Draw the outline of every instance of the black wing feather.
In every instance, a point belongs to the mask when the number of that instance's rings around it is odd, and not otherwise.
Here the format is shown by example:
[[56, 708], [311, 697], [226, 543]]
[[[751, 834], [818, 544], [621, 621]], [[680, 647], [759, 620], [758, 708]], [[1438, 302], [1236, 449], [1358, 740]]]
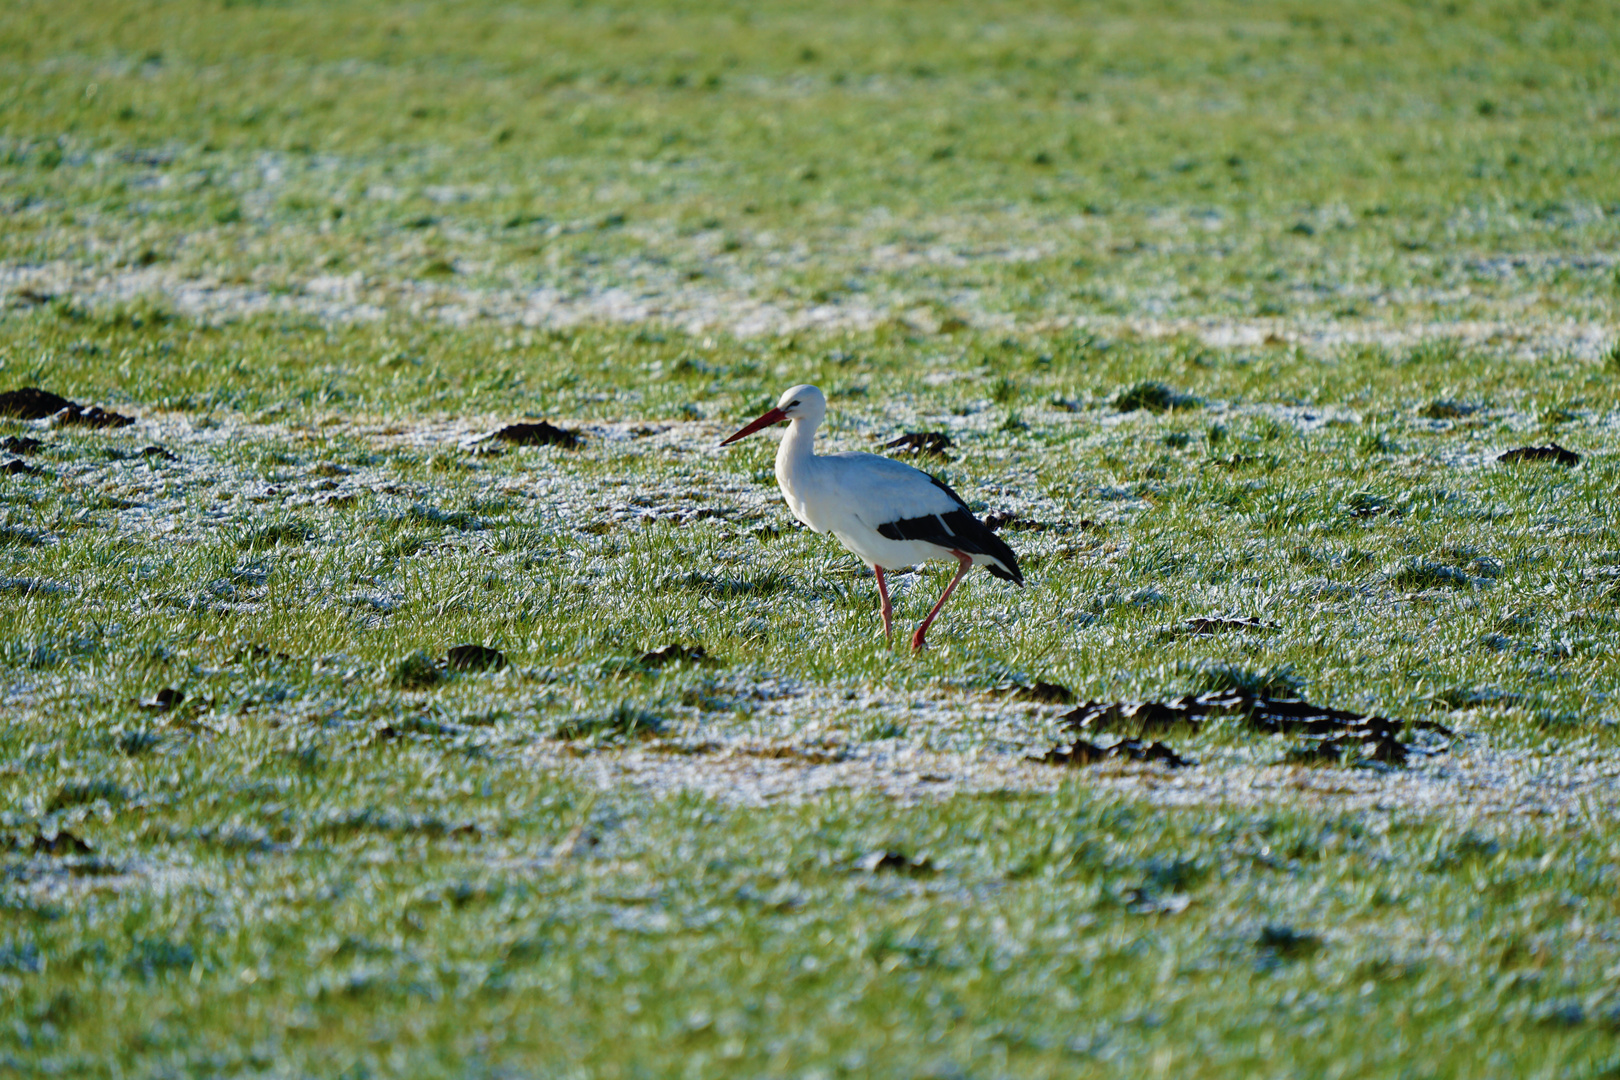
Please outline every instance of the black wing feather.
[[958, 508], [947, 513], [917, 517], [880, 524], [876, 530], [887, 539], [922, 541], [972, 554], [985, 555], [997, 559], [1005, 568], [987, 563], [985, 567], [993, 576], [1022, 585], [1023, 579], [1014, 553], [1000, 537], [975, 517], [960, 496], [938, 478], [930, 477], [934, 484], [950, 496]]

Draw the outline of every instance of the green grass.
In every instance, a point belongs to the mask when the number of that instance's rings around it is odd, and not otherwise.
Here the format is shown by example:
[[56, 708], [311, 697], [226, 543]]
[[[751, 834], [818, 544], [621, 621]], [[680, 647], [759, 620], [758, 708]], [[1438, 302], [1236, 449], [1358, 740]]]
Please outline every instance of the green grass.
[[0, 14], [0, 169], [9, 210], [0, 258], [216, 281], [297, 297], [314, 277], [356, 274], [373, 303], [399, 303], [398, 287], [526, 292], [541, 284], [575, 298], [613, 285], [653, 291], [712, 320], [740, 300], [878, 311], [921, 305], [945, 316], [1280, 316], [1347, 320], [1603, 318], [1616, 299], [1614, 174], [1620, 166], [1612, 94], [1620, 31], [1607, 5], [1308, 3], [1149, 5], [914, 4], [635, 6], [420, 4], [23, 3]]
[[[145, 791], [121, 803], [102, 843], [188, 864], [184, 886], [11, 906], [17, 929], [1, 954], [14, 984], [12, 1053], [58, 1062], [120, 1059], [134, 1071], [423, 1075], [557, 1070], [560, 1060], [594, 1075], [713, 1073], [1006, 1071], [1020, 1075], [1108, 1075], [1165, 1067], [1184, 1075], [1398, 1075], [1420, 1058], [1438, 1075], [1561, 1075], [1590, 1067], [1612, 1053], [1611, 949], [1598, 928], [1612, 916], [1612, 824], [1576, 819], [1553, 839], [1503, 826], [1479, 832], [1418, 820], [1262, 811], [1161, 813], [1071, 787], [1047, 799], [962, 799], [920, 810], [842, 796], [760, 815], [688, 799], [600, 795], [451, 744], [338, 742], [313, 753], [284, 737], [259, 735], [145, 766]], [[855, 865], [870, 852], [896, 848], [930, 861], [925, 874], [867, 873]], [[75, 857], [76, 888], [116, 887], [123, 868], [113, 858]], [[229, 799], [194, 801], [205, 785]]]
[[[0, 18], [0, 390], [33, 384], [142, 418], [107, 432], [0, 421], [47, 444], [0, 478], [0, 1071], [91, 1076], [1181, 1076], [1598, 1077], [1620, 1069], [1615, 818], [1620, 626], [1613, 93], [1620, 24], [1605, 4], [621, 6], [12, 3]], [[1046, 526], [1008, 531], [1029, 587], [971, 577], [916, 658], [880, 640], [873, 581], [833, 542], [794, 527], [774, 488], [768, 440], [713, 445], [800, 380], [828, 391], [827, 447], [868, 450], [904, 431], [946, 431], [954, 458], [929, 465], [975, 504]], [[1412, 731], [1413, 763], [1300, 765], [1299, 742], [1223, 722], [1163, 736], [1197, 766], [1034, 767], [1062, 709], [989, 693], [1040, 679], [1096, 701], [1163, 697], [1243, 683], [1456, 730], [1455, 741]], [[580, 449], [503, 447], [470, 438], [527, 417], [580, 431]], [[1495, 462], [1504, 449], [1553, 440], [1583, 455], [1578, 467]], [[900, 626], [921, 617], [944, 576], [897, 576]], [[443, 660], [458, 643], [499, 648], [506, 667], [459, 671]], [[1187, 619], [1253, 616], [1271, 628], [1198, 636]]]

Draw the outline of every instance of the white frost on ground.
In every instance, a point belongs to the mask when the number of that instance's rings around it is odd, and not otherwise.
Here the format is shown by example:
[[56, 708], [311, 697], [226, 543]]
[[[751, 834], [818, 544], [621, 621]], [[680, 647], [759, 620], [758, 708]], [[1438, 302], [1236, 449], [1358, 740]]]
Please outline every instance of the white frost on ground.
[[1534, 816], [1558, 819], [1607, 816], [1620, 812], [1620, 763], [1564, 752], [1548, 754], [1494, 748], [1476, 739], [1459, 739], [1444, 753], [1414, 755], [1408, 767], [1330, 768], [1209, 759], [1188, 769], [1115, 761], [1075, 768], [1032, 762], [1026, 755], [1052, 743], [1034, 743], [1025, 750], [940, 751], [900, 739], [869, 743], [746, 738], [672, 747], [653, 742], [584, 753], [558, 744], [540, 744], [527, 753], [535, 767], [557, 770], [608, 789], [626, 783], [659, 795], [689, 790], [724, 803], [746, 805], [799, 801], [836, 791], [875, 792], [908, 804], [963, 794], [1051, 792], [1067, 782], [1142, 799], [1154, 805], [1331, 810], [1352, 813], [1375, 811], [1409, 812], [1463, 819]]
[[[1458, 739], [1442, 752], [1414, 755], [1409, 768], [1311, 768], [1275, 764], [1282, 747], [1263, 744], [1245, 751], [1209, 750], [1199, 766], [1180, 770], [1121, 762], [1070, 770], [1026, 760], [1058, 741], [1051, 707], [1012, 706], [960, 694], [885, 701], [879, 691], [781, 684], [745, 715], [691, 712], [669, 737], [609, 750], [535, 739], [510, 749], [533, 763], [604, 785], [626, 784], [653, 791], [695, 790], [717, 799], [752, 805], [849, 788], [909, 801], [991, 791], [1049, 791], [1069, 782], [1130, 794], [1160, 805], [1337, 807], [1346, 811], [1398, 810], [1458, 816], [1611, 814], [1620, 811], [1620, 766], [1568, 746], [1548, 753], [1497, 748], [1478, 736]], [[137, 455], [38, 459], [64, 481], [104, 492], [117, 501], [94, 512], [115, 517], [121, 530], [148, 531], [176, 539], [253, 522], [278, 505], [337, 509], [356, 496], [373, 499], [374, 512], [401, 513], [435, 500], [428, 485], [399, 479], [384, 465], [250, 466], [248, 448], [292, 445], [331, 426], [317, 420], [302, 426], [230, 415], [207, 418], [153, 411], [129, 429], [105, 435], [109, 446], [159, 442], [179, 457], [174, 463]], [[523, 469], [487, 472], [489, 493], [525, 499], [577, 528], [605, 523], [633, 528], [660, 518], [725, 529], [781, 511], [775, 489], [727, 470], [713, 443], [730, 425], [709, 421], [589, 422], [581, 451], [509, 450]], [[350, 418], [340, 424], [344, 435], [377, 447], [449, 452], [476, 461], [468, 445], [502, 421], [497, 416], [391, 421]], [[263, 601], [262, 576], [244, 555], [244, 564], [177, 601], [245, 611]], [[398, 597], [389, 582], [382, 580], [339, 601], [385, 614]], [[997, 506], [1040, 519], [1062, 511], [1039, 497], [997, 490]], [[1351, 418], [1336, 410], [1271, 405], [1277, 416], [1303, 428]], [[680, 463], [674, 473], [631, 476], [618, 467], [648, 453]], [[1114, 422], [1115, 414], [1093, 408], [1084, 415], [1053, 411], [1052, 423]], [[894, 721], [902, 734], [862, 737], [859, 726], [875, 718]], [[559, 462], [618, 464], [587, 482]], [[1050, 551], [1063, 542], [1056, 534], [1030, 534], [1020, 540], [1031, 551]], [[1092, 514], [1127, 513], [1136, 500], [1128, 495]], [[1495, 443], [1457, 466], [1486, 467]], [[1203, 406], [1213, 415], [1238, 414], [1240, 407], [1214, 401]], [[871, 446], [859, 431], [844, 431], [834, 442]], [[976, 418], [925, 418], [968, 426]], [[40, 583], [41, 588], [68, 590], [72, 584]], [[1501, 416], [1504, 426], [1533, 417]], [[48, 437], [48, 421], [32, 425]]]
[[[157, 298], [187, 316], [213, 321], [280, 313], [338, 322], [367, 322], [403, 315], [463, 325], [484, 320], [528, 327], [564, 328], [589, 323], [645, 323], [669, 325], [693, 332], [723, 331], [743, 338], [811, 331], [864, 330], [894, 318], [931, 334], [942, 330], [942, 316], [905, 295], [802, 305], [763, 299], [744, 289], [721, 289], [684, 281], [668, 289], [657, 283], [576, 288], [480, 289], [449, 283], [371, 279], [362, 274], [317, 275], [285, 289], [182, 276], [170, 267], [99, 269], [65, 261], [26, 265], [0, 265], [0, 318], [6, 307], [38, 302], [38, 297], [62, 297], [93, 306]], [[1424, 341], [1446, 339], [1520, 359], [1561, 355], [1598, 359], [1614, 344], [1614, 330], [1608, 325], [1529, 312], [1497, 319], [1392, 322], [1386, 319], [1154, 317], [1100, 315], [1081, 311], [1022, 319], [1000, 312], [975, 309], [971, 297], [964, 297], [955, 316], [980, 329], [996, 332], [1077, 330], [1104, 336], [1130, 335], [1152, 339], [1188, 338], [1213, 347], [1297, 347], [1320, 353], [1360, 345], [1400, 350]]]
[[[1522, 817], [1577, 818], [1620, 813], [1620, 763], [1573, 743], [1551, 751], [1502, 748], [1467, 730], [1466, 710], [1444, 718], [1460, 732], [1455, 739], [1424, 731], [1409, 736], [1410, 758], [1406, 766], [1319, 767], [1279, 763], [1290, 741], [1261, 735], [1241, 747], [1215, 746], [1199, 752], [1168, 735], [1178, 752], [1198, 762], [1185, 769], [1115, 760], [1079, 767], [1044, 764], [1029, 757], [1072, 739], [1054, 721], [1064, 707], [1005, 703], [980, 695], [941, 695], [889, 700], [878, 694], [779, 681], [739, 731], [735, 723], [722, 730], [697, 715], [666, 738], [598, 748], [551, 742], [534, 743], [516, 751], [535, 768], [559, 771], [607, 790], [627, 784], [656, 795], [691, 791], [727, 804], [753, 806], [806, 800], [834, 792], [875, 793], [909, 804], [968, 794], [1053, 792], [1066, 783], [1141, 799], [1153, 805], [1414, 813], [1462, 821]], [[864, 741], [850, 730], [850, 709], [858, 716], [887, 718], [904, 728], [899, 736]], [[1117, 737], [1096, 734], [1089, 739], [1106, 747]]]

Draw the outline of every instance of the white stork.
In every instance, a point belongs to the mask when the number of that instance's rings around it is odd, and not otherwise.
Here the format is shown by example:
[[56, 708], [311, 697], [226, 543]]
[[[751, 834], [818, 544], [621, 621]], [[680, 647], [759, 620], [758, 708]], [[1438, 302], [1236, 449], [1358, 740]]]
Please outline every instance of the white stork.
[[777, 422], [791, 422], [776, 454], [775, 474], [792, 515], [818, 533], [831, 533], [841, 544], [873, 567], [878, 587], [885, 637], [892, 636], [892, 607], [883, 570], [954, 558], [959, 566], [940, 598], [912, 635], [912, 649], [921, 650], [928, 628], [962, 579], [976, 563], [984, 566], [992, 575], [1022, 586], [1023, 580], [1014, 552], [973, 514], [961, 497], [939, 479], [901, 462], [868, 453], [814, 454], [814, 438], [826, 412], [826, 398], [816, 386], [800, 385], [787, 390], [774, 407], [719, 444], [723, 447]]

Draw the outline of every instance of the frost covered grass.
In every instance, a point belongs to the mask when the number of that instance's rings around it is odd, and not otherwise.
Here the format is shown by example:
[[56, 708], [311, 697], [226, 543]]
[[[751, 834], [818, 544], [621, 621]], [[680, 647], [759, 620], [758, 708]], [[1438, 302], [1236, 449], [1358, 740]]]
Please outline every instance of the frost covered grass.
[[[12, 421], [7, 431], [44, 442], [4, 485], [5, 708], [0, 753], [7, 844], [0, 975], [8, 989], [7, 1061], [29, 1070], [411, 1075], [522, 1072], [566, 1057], [588, 1073], [886, 1071], [911, 1065], [1056, 1076], [1169, 1066], [1195, 1076], [1341, 1067], [1350, 1075], [1393, 1074], [1420, 1058], [1438, 1075], [1562, 1075], [1609, 1061], [1615, 832], [1615, 399], [1600, 361], [1520, 362], [1460, 349], [1330, 356], [1121, 340], [872, 334], [762, 343], [624, 328], [534, 338], [413, 324], [380, 330], [255, 323], [107, 331], [53, 311], [6, 320], [7, 347], [38, 356], [41, 382], [141, 415], [132, 428], [94, 432]], [[872, 580], [839, 548], [792, 525], [773, 487], [768, 444], [713, 445], [770, 397], [782, 370], [837, 388], [828, 445], [868, 449], [906, 429], [943, 431], [955, 444], [939, 469], [982, 510], [1009, 512], [1029, 588], [972, 578], [919, 659], [880, 642]], [[1254, 684], [1406, 720], [1442, 720], [1458, 737], [1419, 739], [1411, 765], [1299, 765], [1294, 742], [1226, 724], [1166, 736], [1195, 766], [1035, 767], [1062, 708], [995, 693], [1045, 680], [1098, 700]], [[579, 448], [509, 446], [479, 435], [539, 413], [584, 437]], [[1579, 465], [1497, 463], [1502, 450], [1552, 438], [1584, 455]], [[917, 618], [944, 578], [900, 576], [899, 610]], [[444, 661], [462, 643], [500, 649], [505, 667], [459, 671]], [[243, 356], [241, 377], [211, 380], [203, 355]], [[1256, 628], [1195, 633], [1189, 619], [1253, 617]], [[499, 391], [479, 386], [495, 362], [511, 365]], [[328, 350], [324, 368], [274, 362]]]
[[[968, 1069], [1031, 1076], [1113, 1075], [1161, 1064], [1185, 1075], [1400, 1074], [1419, 1060], [1432, 1075], [1568, 1075], [1612, 1061], [1612, 898], [1613, 819], [1573, 818], [1550, 833], [1505, 824], [1465, 833], [1435, 822], [1252, 810], [1159, 813], [1073, 785], [1042, 799], [959, 799], [924, 808], [899, 808], [851, 794], [758, 814], [687, 799], [596, 792], [431, 739], [307, 748], [264, 734], [140, 766], [141, 778], [95, 836], [107, 854], [75, 857], [47, 896], [13, 889], [6, 949], [10, 1060], [26, 1068], [73, 1064], [80, 1073], [262, 1075], [550, 1075], [561, 1063], [588, 1076], [697, 1071], [720, 1075]], [[900, 849], [909, 868], [867, 872], [873, 854]]]
[[[137, 418], [108, 431], [0, 419], [0, 1071], [93, 1076], [1588, 1076], [1615, 1070], [1620, 596], [1612, 137], [1615, 18], [1607, 6], [1252, 4], [801, 8], [22, 3], [0, 11], [0, 391], [33, 384]], [[879, 638], [874, 582], [850, 555], [793, 525], [774, 488], [768, 440], [713, 445], [797, 381], [828, 391], [824, 448], [874, 450], [903, 432], [943, 432], [950, 459], [919, 459], [1006, 527], [1030, 587], [971, 577], [917, 658]], [[1409, 761], [1327, 760], [1235, 720], [1157, 734], [1196, 765], [1042, 765], [1065, 707], [1045, 682], [1102, 702], [1252, 687], [1406, 722]], [[582, 437], [575, 449], [481, 438], [507, 423], [544, 419]], [[895, 578], [901, 622], [922, 615], [945, 580], [939, 567]], [[1499, 463], [1504, 450], [1554, 441], [1580, 461]]]
[[292, 303], [329, 314], [425, 309], [549, 320], [658, 317], [717, 326], [864, 325], [895, 316], [989, 324], [1075, 317], [1277, 319], [1363, 326], [1462, 319], [1526, 325], [1605, 319], [1616, 301], [1615, 103], [1606, 92], [1620, 39], [1611, 5], [1327, 3], [1081, 4], [849, 4], [576, 6], [475, 3], [301, 5], [18, 0], [0, 14], [0, 168], [7, 219], [0, 259], [45, 292], [178, 294], [200, 308]]
[[[18, 632], [48, 638], [56, 624], [93, 617], [110, 641], [177, 632], [175, 621], [205, 620], [217, 647], [351, 653], [363, 665], [465, 639], [501, 646], [518, 666], [547, 668], [686, 641], [730, 660], [827, 678], [908, 679], [972, 670], [982, 682], [1055, 678], [1084, 697], [1169, 689], [1209, 650], [1256, 667], [1292, 667], [1313, 690], [1385, 709], [1425, 708], [1514, 674], [1512, 717], [1614, 719], [1600, 676], [1609, 662], [1616, 539], [1606, 512], [1613, 487], [1614, 390], [1604, 364], [1565, 357], [1531, 366], [1450, 348], [1312, 358], [1288, 349], [1231, 350], [1067, 336], [985, 340], [874, 335], [761, 343], [636, 330], [544, 335], [532, 342], [421, 325], [383, 330], [254, 325], [97, 334], [72, 318], [44, 312], [8, 320], [10, 346], [41, 358], [31, 377], [144, 414], [139, 425], [119, 432], [55, 432], [29, 460], [39, 473], [8, 477], [9, 574], [50, 585], [18, 592]], [[905, 430], [940, 430], [955, 440], [954, 459], [930, 465], [984, 510], [1016, 514], [1008, 533], [1042, 584], [1022, 592], [977, 578], [932, 655], [918, 665], [873, 646], [871, 584], [839, 547], [796, 528], [775, 495], [767, 440], [720, 451], [713, 444], [784, 382], [805, 377], [831, 389], [830, 447], [871, 449]], [[581, 449], [511, 447], [479, 435], [541, 411], [584, 437]], [[1263, 617], [1280, 630], [1220, 641], [1172, 632], [1185, 619], [1228, 613]], [[1579, 467], [1495, 461], [1507, 448], [1558, 439], [1585, 455]], [[242, 375], [216, 375], [221, 352], [239, 356]], [[177, 460], [139, 452], [156, 443]]]

